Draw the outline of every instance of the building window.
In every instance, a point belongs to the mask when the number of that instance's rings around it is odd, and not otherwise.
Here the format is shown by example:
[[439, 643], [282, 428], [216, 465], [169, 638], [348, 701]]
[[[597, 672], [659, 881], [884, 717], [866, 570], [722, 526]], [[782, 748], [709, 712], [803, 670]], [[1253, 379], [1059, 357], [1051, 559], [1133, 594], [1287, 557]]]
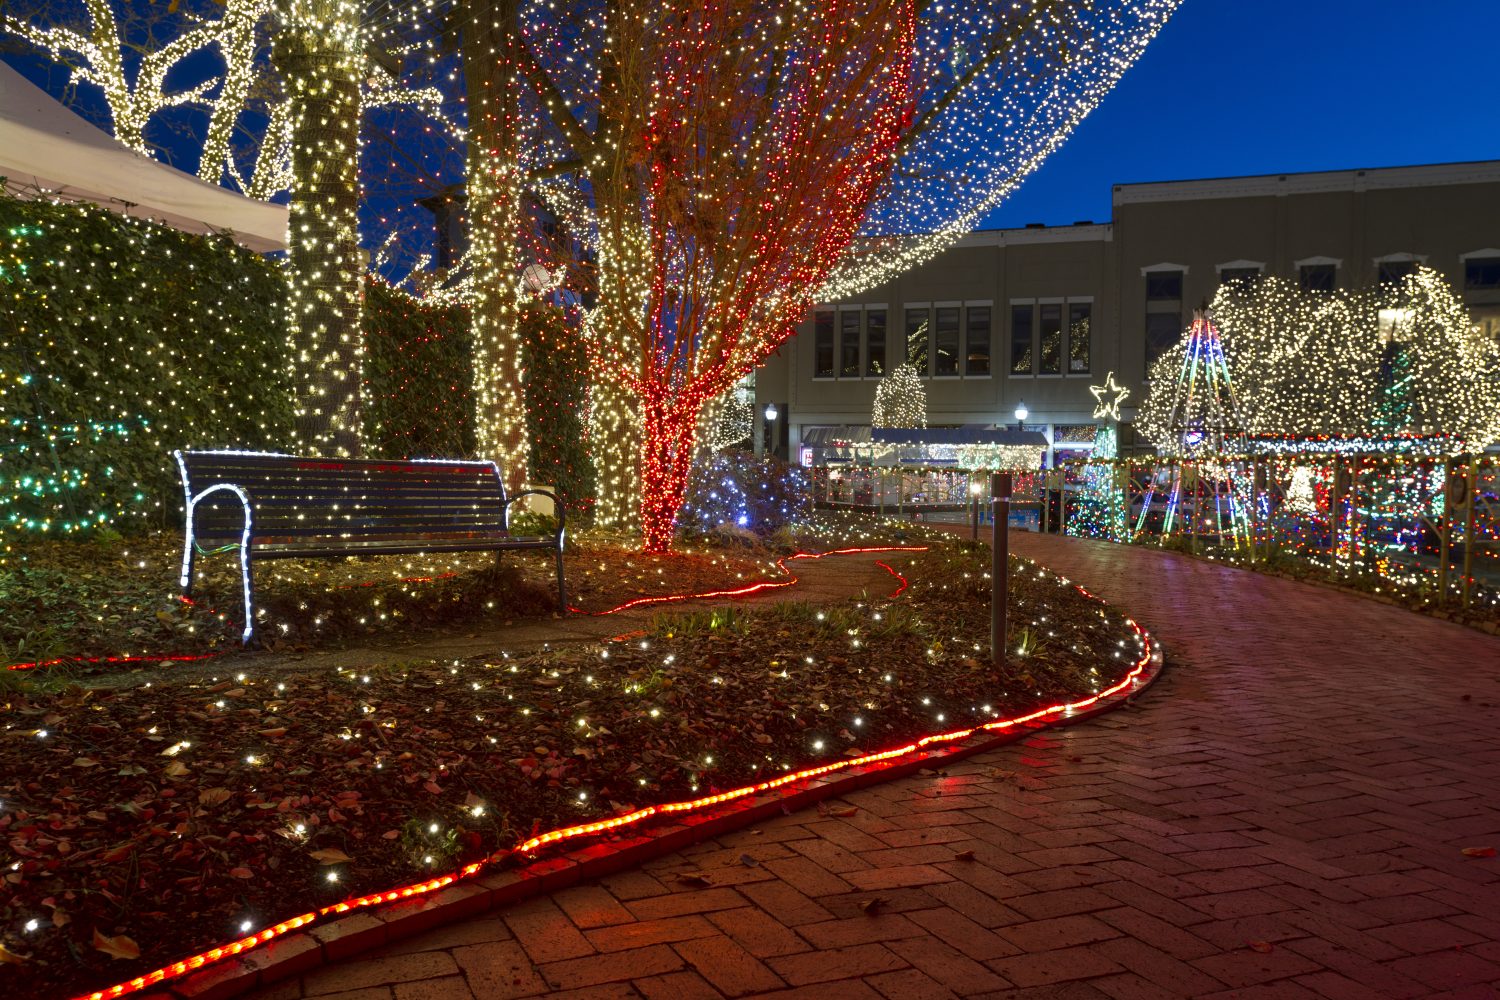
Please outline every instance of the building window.
[[1183, 272], [1178, 270], [1150, 272], [1146, 276], [1146, 299], [1151, 302], [1181, 300], [1183, 293]]
[[1474, 330], [1477, 335], [1489, 341], [1500, 344], [1500, 305], [1471, 307], [1471, 317], [1474, 323]]
[[991, 372], [991, 309], [987, 306], [969, 306], [967, 312], [965, 374], [972, 376], [989, 376]]
[[1063, 308], [1061, 303], [1043, 303], [1039, 308], [1040, 344], [1038, 373], [1045, 375], [1055, 375], [1062, 373], [1062, 320]]
[[1147, 314], [1145, 340], [1147, 377], [1149, 378], [1151, 368], [1157, 360], [1178, 342], [1183, 332], [1180, 312], [1153, 312]]
[[867, 377], [880, 377], [885, 374], [886, 338], [886, 325], [887, 315], [885, 309], [874, 309], [865, 312], [866, 360], [865, 372]]
[[1337, 286], [1337, 265], [1331, 264], [1304, 264], [1299, 269], [1299, 282], [1302, 290], [1306, 292], [1330, 292], [1335, 290]]
[[1415, 262], [1409, 261], [1379, 261], [1378, 280], [1379, 284], [1384, 286], [1397, 284], [1415, 271]]
[[936, 310], [936, 320], [934, 334], [934, 374], [938, 376], [955, 376], [959, 374], [959, 360], [960, 309], [956, 307], [941, 307]]
[[1470, 291], [1500, 289], [1500, 256], [1492, 257], [1469, 258], [1465, 262], [1465, 289]]
[[833, 378], [835, 374], [834, 315], [833, 310], [818, 310], [815, 314], [815, 343], [814, 378]]
[[1259, 267], [1238, 267], [1234, 268], [1225, 268], [1220, 271], [1220, 284], [1226, 284], [1237, 281], [1252, 281], [1257, 279], [1262, 275]]
[[1033, 322], [1034, 306], [1029, 305], [1012, 305], [1011, 310], [1011, 345], [1010, 372], [1014, 375], [1033, 375]]
[[1069, 303], [1068, 353], [1068, 374], [1088, 374], [1091, 370], [1091, 303]]
[[839, 315], [840, 325], [840, 360], [839, 377], [844, 378], [858, 378], [860, 374], [860, 352], [861, 312], [857, 310], [842, 310]]
[[929, 310], [924, 308], [907, 308], [905, 315], [906, 361], [916, 369], [919, 375], [926, 376], [928, 372]]

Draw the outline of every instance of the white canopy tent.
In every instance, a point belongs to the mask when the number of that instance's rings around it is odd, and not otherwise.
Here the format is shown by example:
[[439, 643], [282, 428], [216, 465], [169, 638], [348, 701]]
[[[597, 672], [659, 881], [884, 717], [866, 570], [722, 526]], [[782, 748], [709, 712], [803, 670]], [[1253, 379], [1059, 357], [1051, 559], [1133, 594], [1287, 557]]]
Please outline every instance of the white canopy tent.
[[154, 219], [179, 230], [198, 233], [227, 231], [238, 243], [259, 253], [285, 249], [287, 207], [259, 201], [217, 186], [131, 150], [48, 95], [4, 62], [0, 62], [0, 171], [12, 193], [41, 193], [69, 200], [90, 202], [126, 215]]

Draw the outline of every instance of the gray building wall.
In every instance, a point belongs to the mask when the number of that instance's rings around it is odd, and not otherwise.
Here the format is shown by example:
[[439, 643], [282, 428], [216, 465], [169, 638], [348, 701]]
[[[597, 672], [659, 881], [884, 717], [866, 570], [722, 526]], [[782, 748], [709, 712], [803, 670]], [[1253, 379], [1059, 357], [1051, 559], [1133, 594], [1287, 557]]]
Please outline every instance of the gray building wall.
[[[1465, 256], [1500, 257], [1500, 161], [1472, 163], [1122, 185], [1113, 188], [1113, 223], [987, 231], [971, 234], [933, 260], [852, 301], [817, 305], [834, 313], [835, 378], [816, 377], [814, 315], [757, 374], [757, 422], [767, 401], [778, 405], [778, 451], [794, 453], [803, 426], [869, 423], [878, 379], [866, 373], [863, 343], [858, 375], [844, 378], [837, 370], [842, 313], [857, 313], [862, 331], [870, 309], [885, 309], [887, 367], [904, 357], [906, 311], [959, 307], [961, 328], [971, 308], [990, 309], [990, 375], [943, 377], [930, 370], [926, 379], [929, 424], [940, 425], [1013, 423], [1016, 405], [1024, 400], [1032, 427], [1090, 424], [1095, 401], [1088, 390], [1110, 372], [1133, 391], [1124, 417], [1142, 397], [1147, 365], [1147, 313], [1174, 314], [1177, 332], [1218, 289], [1223, 269], [1257, 267], [1263, 273], [1298, 280], [1300, 264], [1335, 264], [1337, 287], [1368, 287], [1377, 283], [1381, 260], [1418, 260], [1448, 276], [1486, 332], [1500, 337], [1500, 289], [1465, 289]], [[1089, 303], [1092, 350], [1087, 372], [1055, 374], [1011, 372], [1012, 307], [1031, 305], [1034, 326], [1042, 306], [1061, 304], [1065, 325], [1069, 303]], [[1182, 270], [1181, 300], [1147, 302], [1148, 274]]]

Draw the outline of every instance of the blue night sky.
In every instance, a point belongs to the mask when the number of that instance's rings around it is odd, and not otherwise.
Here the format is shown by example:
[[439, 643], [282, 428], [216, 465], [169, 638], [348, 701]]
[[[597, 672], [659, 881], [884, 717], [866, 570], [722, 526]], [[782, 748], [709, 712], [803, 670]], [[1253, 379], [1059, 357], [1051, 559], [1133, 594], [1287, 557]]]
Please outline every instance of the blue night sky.
[[1164, 30], [1072, 138], [987, 219], [987, 225], [1003, 227], [1110, 219], [1112, 183], [1419, 164], [1500, 158], [1500, 61], [1495, 46], [1500, 34], [1500, 0], [1186, 0]]

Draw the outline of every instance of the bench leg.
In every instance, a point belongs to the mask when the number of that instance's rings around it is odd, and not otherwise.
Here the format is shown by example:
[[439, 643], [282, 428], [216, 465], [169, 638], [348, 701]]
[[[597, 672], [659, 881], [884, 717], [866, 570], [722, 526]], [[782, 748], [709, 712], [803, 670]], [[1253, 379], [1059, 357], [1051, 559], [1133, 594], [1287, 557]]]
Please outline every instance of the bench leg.
[[185, 534], [185, 541], [181, 567], [180, 588], [183, 597], [192, 598], [193, 592], [195, 551], [194, 540], [191, 528], [191, 511], [189, 516], [189, 524]]
[[558, 597], [559, 613], [565, 616], [568, 612], [565, 584], [563, 551], [559, 547], [556, 551], [556, 566], [558, 590]]
[[245, 619], [242, 634], [242, 645], [248, 646], [254, 634], [253, 576], [250, 555], [248, 547], [241, 546], [243, 601]]

